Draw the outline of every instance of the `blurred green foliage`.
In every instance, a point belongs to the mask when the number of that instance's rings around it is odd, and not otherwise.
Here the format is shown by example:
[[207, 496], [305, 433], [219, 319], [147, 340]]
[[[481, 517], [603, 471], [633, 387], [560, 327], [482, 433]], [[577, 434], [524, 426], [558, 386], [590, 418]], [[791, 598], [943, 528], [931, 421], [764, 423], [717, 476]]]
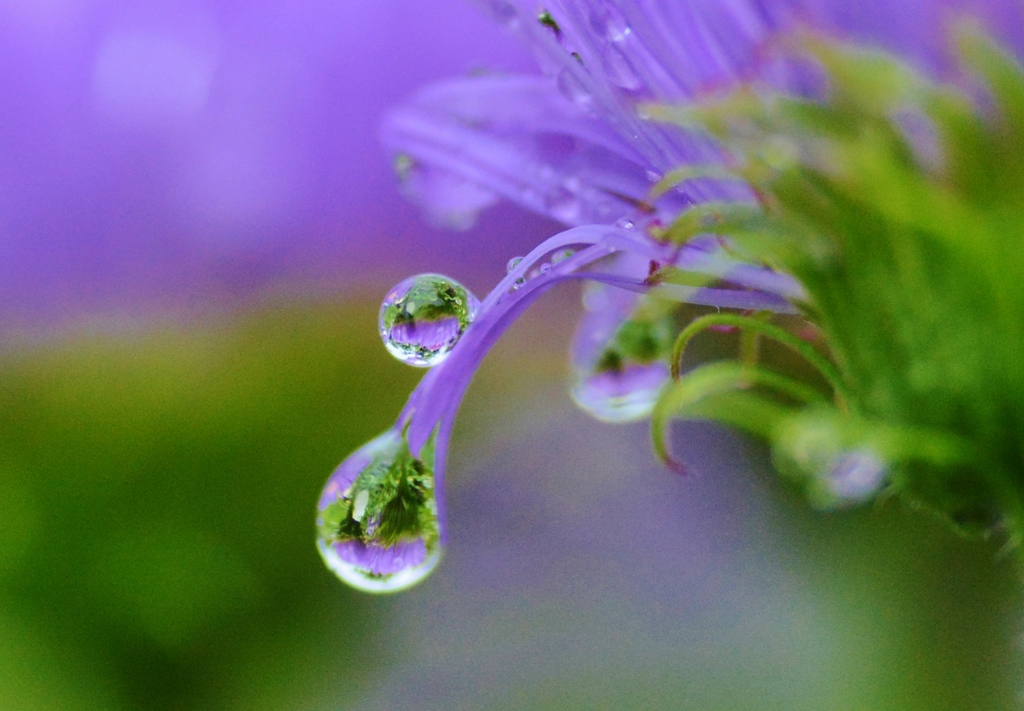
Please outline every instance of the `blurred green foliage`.
[[[375, 310], [361, 306], [345, 308], [282, 308], [194, 331], [178, 325], [141, 334], [83, 336], [6, 355], [0, 373], [0, 576], [4, 600], [0, 620], [0, 695], [5, 709], [116, 708], [174, 709], [224, 707], [225, 684], [241, 666], [268, 665], [278, 678], [299, 672], [278, 667], [269, 651], [300, 636], [309, 647], [297, 659], [318, 669], [347, 665], [346, 684], [357, 688], [369, 624], [366, 597], [347, 591], [324, 570], [312, 542], [312, 508], [327, 475], [345, 453], [389, 424], [419, 374], [390, 361], [374, 335]], [[258, 677], [233, 683], [260, 683]]]
[[[313, 544], [313, 507], [327, 475], [348, 452], [389, 426], [421, 372], [388, 357], [375, 334], [376, 304], [358, 300], [343, 304], [306, 303], [257, 309], [216, 324], [154, 326], [144, 333], [76, 335], [6, 353], [0, 362], [0, 707], [5, 711], [219, 709], [258, 710], [410, 707], [422, 678], [433, 678], [431, 708], [744, 708], [748, 700], [792, 698], [774, 672], [797, 639], [814, 643], [794, 658], [813, 656], [821, 629], [853, 651], [846, 678], [809, 679], [819, 698], [843, 698], [842, 708], [961, 709], [1005, 707], [1007, 667], [1020, 668], [1006, 617], [1018, 580], [992, 560], [993, 548], [967, 546], [915, 517], [891, 509], [821, 517], [769, 480], [774, 516], [795, 548], [791, 555], [736, 563], [779, 574], [816, 607], [792, 612], [807, 631], [782, 631], [770, 608], [750, 611], [756, 641], [778, 629], [778, 645], [733, 647], [738, 628], [706, 641], [706, 650], [683, 642], [706, 635], [696, 619], [667, 619], [661, 606], [630, 614], [637, 601], [619, 598], [615, 560], [589, 574], [604, 582], [582, 597], [569, 586], [556, 598], [542, 588], [482, 588], [458, 575], [473, 575], [494, 543], [519, 540], [530, 512], [462, 511], [455, 529], [475, 515], [487, 541], [461, 541], [433, 580], [401, 596], [376, 598], [349, 590], [324, 569]], [[557, 300], [549, 311], [518, 325], [481, 371], [456, 432], [450, 499], [464, 501], [473, 484], [471, 463], [518, 436], [509, 426], [516, 401], [545, 394], [567, 402], [561, 375], [570, 309]], [[551, 466], [524, 486], [571, 486], [582, 507], [604, 506], [608, 478], [533, 411], [527, 418], [559, 444], [526, 443], [519, 446]], [[636, 662], [611, 675], [568, 641], [601, 634], [605, 623], [622, 635], [622, 654]], [[652, 629], [662, 644], [679, 636], [678, 650], [651, 667], [638, 651]], [[550, 648], [561, 650], [540, 679], [507, 664]], [[468, 658], [488, 672], [467, 686], [454, 686]], [[637, 570], [656, 568], [640, 544], [624, 548]], [[699, 484], [665, 476], [668, 490], [704, 497]], [[553, 571], [573, 570], [575, 550], [552, 551]], [[489, 463], [478, 476], [486, 490], [507, 473]], [[714, 530], [731, 531], [737, 525], [726, 518]], [[571, 481], [578, 476], [595, 484], [585, 490]], [[618, 460], [601, 455], [605, 467], [614, 471]], [[665, 578], [663, 596], [677, 584]]]

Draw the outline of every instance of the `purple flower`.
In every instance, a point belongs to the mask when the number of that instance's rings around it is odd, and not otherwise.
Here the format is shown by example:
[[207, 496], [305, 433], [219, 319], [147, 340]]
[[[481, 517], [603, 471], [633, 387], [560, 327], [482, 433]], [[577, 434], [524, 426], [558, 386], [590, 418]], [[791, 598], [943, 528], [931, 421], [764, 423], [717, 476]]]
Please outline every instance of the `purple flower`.
[[[182, 3], [86, 2], [0, 2], [0, 275], [0, 331], [19, 325], [59, 324], [92, 312], [112, 312], [114, 317], [150, 318], [156, 309], [195, 311], [291, 283], [291, 289], [337, 289], [365, 279], [386, 250], [391, 268], [402, 270], [423, 259], [427, 242], [446, 237], [415, 220], [415, 211], [394, 191], [392, 170], [376, 141], [380, 114], [422, 83], [487, 62], [515, 68], [529, 64], [511, 38], [486, 37], [487, 20], [454, 0], [376, 0], [372, 3], [209, 0]], [[476, 252], [495, 256], [516, 232], [517, 224], [497, 225], [491, 243]], [[452, 248], [452, 264], [464, 251]]]
[[[439, 221], [459, 225], [501, 198], [564, 223], [569, 229], [547, 240], [518, 262], [483, 301], [476, 317], [443, 363], [433, 368], [413, 393], [390, 436], [399, 438], [417, 467], [389, 458], [389, 470], [428, 471], [433, 484], [439, 548], [444, 539], [442, 483], [446, 448], [458, 404], [478, 364], [507, 326], [548, 288], [572, 278], [594, 282], [573, 351], [575, 401], [604, 421], [628, 421], [647, 417], [670, 374], [665, 360], [673, 339], [668, 324], [675, 302], [752, 310], [789, 311], [802, 293], [794, 282], [765, 268], [736, 260], [719, 241], [700, 232], [718, 204], [756, 207], [756, 197], [747, 185], [706, 172], [665, 191], [659, 181], [680, 166], [714, 167], [724, 161], [723, 151], [704, 134], [647, 121], [642, 107], [649, 103], [687, 103], [740, 82], [756, 80], [787, 91], [814, 92], [816, 78], [777, 50], [783, 34], [805, 27], [898, 51], [927, 72], [947, 72], [945, 25], [968, 12], [990, 23], [1010, 46], [1024, 47], [1024, 6], [1007, 1], [892, 2], [705, 0], [554, 0], [539, 11], [533, 1], [483, 0], [477, 4], [534, 49], [544, 74], [539, 76], [480, 75], [428, 86], [388, 117], [382, 130], [405, 192]], [[692, 238], [684, 241], [667, 239], [662, 225], [693, 211]], [[883, 468], [837, 461], [836, 483], [881, 478], [860, 476]], [[344, 540], [351, 515], [326, 531], [327, 541]], [[328, 505], [358, 508], [351, 496], [328, 497]], [[373, 535], [361, 529], [357, 536], [363, 544], [374, 545]], [[386, 590], [388, 573], [375, 577]]]

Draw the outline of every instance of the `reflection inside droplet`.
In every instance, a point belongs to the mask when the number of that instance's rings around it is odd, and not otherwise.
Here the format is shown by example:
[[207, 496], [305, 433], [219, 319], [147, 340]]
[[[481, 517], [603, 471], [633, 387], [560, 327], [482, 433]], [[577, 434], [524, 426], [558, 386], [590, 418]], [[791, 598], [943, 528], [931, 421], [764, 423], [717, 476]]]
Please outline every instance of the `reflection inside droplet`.
[[403, 437], [392, 429], [352, 453], [334, 472], [325, 486], [318, 507], [317, 546], [325, 563], [341, 580], [358, 589], [369, 592], [394, 592], [414, 585], [430, 574], [440, 558], [440, 535], [433, 476], [433, 442], [426, 444], [419, 459], [412, 456]]
[[390, 353], [403, 362], [417, 367], [430, 367], [444, 360], [461, 337], [479, 309], [479, 300], [458, 282], [438, 274], [423, 274], [405, 280], [389, 291], [382, 304], [379, 317], [379, 330], [385, 346]]
[[609, 287], [599, 286], [588, 290], [584, 303], [590, 311], [584, 318], [576, 335], [573, 352], [573, 375], [572, 398], [583, 410], [598, 420], [614, 423], [622, 423], [640, 420], [650, 415], [660, 395], [670, 378], [667, 356], [671, 349], [674, 335], [671, 306]]

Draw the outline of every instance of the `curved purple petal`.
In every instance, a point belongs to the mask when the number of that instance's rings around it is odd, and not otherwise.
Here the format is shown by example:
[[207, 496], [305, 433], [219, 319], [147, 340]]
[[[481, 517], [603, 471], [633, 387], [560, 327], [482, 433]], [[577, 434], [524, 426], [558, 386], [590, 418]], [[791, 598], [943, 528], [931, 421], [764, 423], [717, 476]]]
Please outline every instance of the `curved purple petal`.
[[[406, 187], [413, 180], [426, 184], [419, 171], [433, 171], [434, 178], [478, 186], [484, 195], [495, 194], [570, 226], [592, 223], [609, 224], [626, 215], [657, 214], [666, 220], [694, 202], [716, 199], [751, 199], [751, 193], [740, 184], [697, 181], [648, 205], [651, 186], [669, 169], [683, 163], [719, 163], [720, 151], [706, 137], [639, 121], [634, 115], [635, 130], [629, 137], [561, 95], [552, 79], [544, 77], [486, 76], [453, 80], [428, 87], [388, 116], [382, 131], [385, 145], [410, 167], [399, 175]], [[672, 144], [668, 152], [643, 150], [637, 132], [659, 134]], [[413, 198], [421, 204], [431, 202], [429, 191], [419, 188]], [[434, 210], [447, 207], [435, 201]], [[485, 207], [488, 201], [481, 199], [478, 207]]]

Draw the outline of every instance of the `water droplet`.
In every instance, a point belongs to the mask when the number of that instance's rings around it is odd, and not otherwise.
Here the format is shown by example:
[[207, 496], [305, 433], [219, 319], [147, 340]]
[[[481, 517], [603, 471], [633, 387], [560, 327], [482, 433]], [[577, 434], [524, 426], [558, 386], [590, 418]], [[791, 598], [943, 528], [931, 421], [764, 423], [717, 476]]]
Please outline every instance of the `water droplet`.
[[507, 26], [512, 26], [518, 23], [518, 13], [515, 7], [507, 0], [488, 0], [485, 4], [485, 8], [490, 10], [492, 15], [498, 22]]
[[575, 251], [571, 249], [566, 249], [557, 252], [552, 255], [551, 260], [551, 265], [556, 265], [568, 259], [574, 255]]
[[583, 208], [581, 201], [575, 193], [563, 187], [559, 187], [545, 197], [545, 208], [550, 216], [567, 224], [574, 224], [579, 221]]
[[415, 161], [408, 154], [402, 153], [397, 153], [393, 159], [393, 169], [396, 176], [400, 183], [405, 183], [409, 181], [416, 166]]
[[405, 280], [389, 291], [382, 304], [379, 316], [379, 330], [387, 350], [398, 359], [410, 365], [425, 367], [436, 365], [445, 359], [475, 317], [480, 304], [476, 297], [458, 282], [438, 274], [422, 274]]
[[551, 264], [546, 262], [541, 264], [538, 268], [538, 273], [541, 274], [547, 273], [551, 268]]
[[870, 499], [880, 488], [885, 478], [888, 469], [885, 462], [871, 450], [859, 449], [845, 452], [834, 458], [829, 469], [827, 478], [829, 487], [837, 498], [844, 503], [859, 503]]
[[617, 370], [584, 373], [578, 377], [572, 391], [572, 396], [577, 405], [597, 420], [612, 423], [625, 423], [639, 421], [649, 416], [670, 376], [668, 365], [660, 362], [645, 364], [628, 363]]
[[522, 261], [523, 257], [522, 256], [518, 256], [510, 259], [507, 264], [507, 273], [511, 273]]
[[615, 221], [615, 226], [621, 229], [630, 230], [635, 229], [635, 222], [629, 218], [623, 217]]
[[631, 92], [641, 88], [642, 82], [629, 59], [617, 45], [608, 45], [602, 54], [606, 73], [610, 81], [621, 88]]
[[401, 191], [407, 198], [425, 208], [433, 222], [450, 229], [463, 230], [473, 225], [479, 212], [497, 201], [497, 195], [485, 188], [452, 172], [421, 161], [404, 153], [398, 153], [393, 160], [393, 168], [398, 179]]
[[622, 42], [631, 34], [631, 28], [615, 4], [608, 2], [603, 2], [590, 13], [591, 25], [596, 32], [613, 42]]
[[420, 459], [413, 457], [404, 438], [392, 429], [374, 439], [349, 456], [329, 478], [318, 503], [317, 546], [325, 563], [341, 580], [358, 589], [369, 592], [392, 592], [408, 588], [425, 578], [435, 567], [440, 557], [440, 535], [434, 485], [433, 441], [425, 445]]
[[578, 78], [572, 70], [565, 68], [558, 73], [556, 81], [559, 92], [567, 99], [582, 108], [589, 111], [593, 103], [593, 98], [591, 94], [584, 85], [580, 78]]
[[648, 181], [652, 183], [655, 183], [661, 180], [664, 176], [663, 174], [657, 171], [653, 170], [647, 170], [645, 174]]
[[873, 449], [857, 441], [857, 430], [840, 418], [810, 411], [789, 418], [782, 426], [773, 447], [773, 458], [780, 469], [803, 483], [808, 497], [812, 504], [820, 508], [834, 508], [858, 504], [869, 500], [884, 484], [888, 471], [888, 464]]
[[[673, 344], [673, 327], [671, 314], [662, 312], [665, 307], [642, 301], [631, 317], [623, 320], [620, 303], [610, 304], [609, 299], [616, 300], [624, 297], [613, 295], [605, 288], [592, 291], [588, 296], [587, 307], [600, 307], [586, 315], [576, 336], [573, 358], [574, 383], [571, 396], [581, 408], [598, 420], [614, 423], [625, 423], [643, 419], [650, 415], [657, 400], [671, 377], [666, 358]], [[633, 303], [636, 298], [630, 295], [625, 303]]]

